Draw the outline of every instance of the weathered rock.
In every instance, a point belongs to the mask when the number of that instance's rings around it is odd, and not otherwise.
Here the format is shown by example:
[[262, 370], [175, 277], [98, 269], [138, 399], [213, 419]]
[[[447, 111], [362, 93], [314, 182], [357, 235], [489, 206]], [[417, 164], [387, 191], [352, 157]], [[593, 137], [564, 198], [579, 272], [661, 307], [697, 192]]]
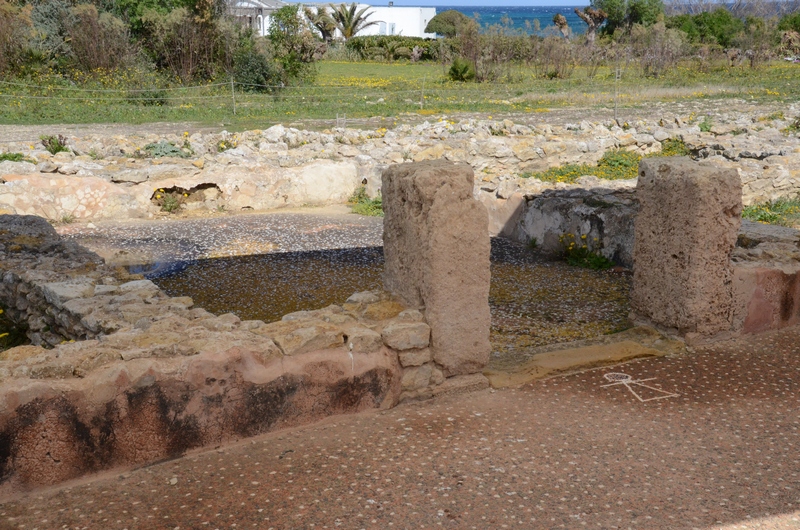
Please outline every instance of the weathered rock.
[[398, 355], [401, 366], [406, 367], [420, 366], [433, 360], [432, 353], [429, 348], [425, 348], [421, 349], [410, 349], [398, 352]]
[[386, 345], [398, 351], [425, 348], [430, 344], [431, 329], [425, 322], [400, 322], [394, 321], [382, 329], [381, 337]]
[[672, 329], [692, 340], [730, 330], [733, 318], [732, 269], [730, 259], [741, 221], [741, 182], [735, 171], [698, 164], [687, 158], [673, 157], [657, 159], [646, 159], [641, 162], [637, 191], [640, 207], [635, 223], [634, 268], [631, 307], [637, 318], [644, 318], [659, 326]]
[[402, 391], [413, 391], [427, 388], [430, 383], [433, 367], [432, 363], [428, 363], [423, 365], [404, 369], [401, 385]]
[[431, 341], [434, 360], [450, 375], [472, 373], [480, 370], [487, 363], [490, 350], [488, 293], [489, 287], [489, 242], [486, 209], [472, 197], [473, 175], [470, 167], [439, 161], [390, 166], [383, 174], [384, 212], [385, 287], [413, 307], [424, 306], [426, 319], [431, 328]]

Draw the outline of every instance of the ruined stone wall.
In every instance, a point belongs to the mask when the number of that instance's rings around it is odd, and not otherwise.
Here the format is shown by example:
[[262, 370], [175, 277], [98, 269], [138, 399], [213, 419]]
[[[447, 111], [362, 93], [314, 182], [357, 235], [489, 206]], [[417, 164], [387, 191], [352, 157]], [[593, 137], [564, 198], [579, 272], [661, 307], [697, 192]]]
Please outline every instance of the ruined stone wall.
[[730, 258], [737, 240], [742, 210], [740, 178], [735, 171], [697, 163], [685, 157], [642, 160], [640, 164], [637, 191], [640, 209], [635, 222], [634, 267], [631, 308], [636, 319], [648, 321], [659, 327], [675, 330], [687, 339], [709, 337], [731, 330], [734, 310], [732, 285], [733, 269]]
[[438, 378], [478, 373], [487, 364], [490, 350], [489, 337], [490, 314], [488, 301], [490, 278], [489, 260], [490, 246], [487, 230], [488, 217], [485, 208], [472, 197], [473, 172], [468, 166], [440, 161], [433, 161], [392, 166], [383, 173], [385, 287], [410, 305], [422, 308], [431, 330], [431, 352], [425, 356], [426, 362], [407, 363], [406, 373], [418, 374], [423, 379], [431, 372]]
[[431, 330], [422, 313], [383, 291], [357, 293], [340, 305], [289, 314], [277, 322], [243, 321], [231, 313], [217, 316], [194, 306], [190, 297], [170, 298], [150, 282], [105, 265], [96, 255], [59, 238], [48, 223], [41, 218], [0, 216], [0, 306], [17, 322], [27, 327], [34, 344], [0, 351], [0, 494], [63, 481], [103, 469], [140, 465], [183, 454], [187, 449], [212, 445], [336, 414], [396, 405], [401, 399], [420, 398], [486, 387], [484, 376], [445, 379], [445, 372], [432, 362]]
[[[0, 213], [35, 214], [54, 220], [151, 217], [161, 214], [156, 196], [161, 189], [187, 195], [182, 208], [233, 211], [345, 202], [357, 185], [364, 185], [371, 197], [380, 192], [381, 173], [388, 165], [441, 158], [470, 165], [476, 174], [475, 191], [503, 203], [517, 191], [529, 194], [568, 187], [561, 183], [547, 183], [521, 176], [569, 163], [594, 164], [608, 149], [621, 148], [644, 154], [660, 151], [664, 141], [674, 138], [683, 139], [695, 158], [706, 158], [718, 165], [735, 168], [742, 176], [744, 204], [793, 195], [800, 191], [800, 137], [780, 133], [792, 119], [764, 121], [749, 115], [730, 115], [708, 132], [675, 116], [632, 121], [626, 129], [613, 122], [544, 123], [540, 115], [516, 124], [510, 120], [441, 120], [414, 125], [402, 124], [391, 130], [339, 128], [322, 131], [301, 130], [277, 125], [263, 131], [184, 135], [97, 136], [69, 137], [70, 151], [51, 155], [35, 140], [4, 142], [4, 150], [24, 153], [32, 162], [0, 162]], [[150, 158], [145, 146], [161, 142], [182, 146], [189, 142], [181, 157]], [[220, 143], [236, 147], [220, 151]]]

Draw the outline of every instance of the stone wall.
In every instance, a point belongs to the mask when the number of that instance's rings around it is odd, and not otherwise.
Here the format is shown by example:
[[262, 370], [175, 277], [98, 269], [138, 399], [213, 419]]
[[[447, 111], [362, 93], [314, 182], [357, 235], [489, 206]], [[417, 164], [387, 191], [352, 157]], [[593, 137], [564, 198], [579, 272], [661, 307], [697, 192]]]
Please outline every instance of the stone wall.
[[[457, 122], [445, 119], [387, 129], [362, 130], [338, 128], [321, 131], [302, 130], [276, 125], [266, 130], [198, 135], [89, 136], [69, 138], [70, 153], [51, 155], [35, 142], [11, 142], [3, 145], [7, 151], [24, 153], [32, 162], [0, 162], [0, 213], [36, 214], [52, 220], [151, 217], [161, 214], [155, 197], [161, 189], [187, 195], [183, 208], [234, 211], [344, 202], [358, 185], [365, 185], [371, 195], [379, 194], [381, 173], [390, 164], [439, 159], [469, 164], [475, 170], [475, 192], [490, 194], [503, 203], [517, 191], [536, 195], [547, 189], [563, 189], [571, 186], [543, 182], [519, 176], [568, 163], [595, 163], [608, 149], [621, 148], [644, 154], [660, 151], [663, 141], [674, 137], [684, 140], [696, 158], [706, 158], [719, 165], [735, 168], [742, 177], [744, 204], [800, 193], [800, 138], [780, 132], [792, 119], [759, 121], [757, 116], [733, 115], [707, 133], [675, 116], [635, 121], [622, 128], [614, 122], [547, 123], [533, 115], [521, 122], [466, 119]], [[146, 146], [160, 141], [187, 147], [184, 157], [149, 158]], [[236, 146], [221, 151], [220, 144]]]
[[491, 347], [489, 341], [490, 312], [488, 303], [490, 279], [489, 257], [490, 243], [487, 231], [487, 212], [472, 196], [473, 175], [469, 166], [441, 161], [432, 161], [392, 166], [383, 173], [385, 287], [410, 305], [422, 308], [431, 329], [431, 352], [425, 356], [427, 363], [412, 367], [406, 366], [406, 373], [422, 373], [424, 379], [430, 371], [446, 377], [478, 373], [487, 364]]
[[183, 454], [189, 448], [215, 445], [279, 428], [310, 422], [328, 415], [396, 405], [401, 399], [425, 397], [486, 387], [484, 376], [448, 379], [432, 362], [431, 330], [422, 313], [384, 292], [359, 292], [340, 305], [289, 314], [277, 322], [243, 321], [231, 313], [217, 316], [194, 306], [190, 297], [170, 298], [151, 283], [104, 264], [96, 255], [61, 239], [43, 218], [0, 216], [0, 305], [15, 322], [26, 328], [33, 343], [0, 352], [0, 494], [59, 482], [104, 469], [141, 465]]

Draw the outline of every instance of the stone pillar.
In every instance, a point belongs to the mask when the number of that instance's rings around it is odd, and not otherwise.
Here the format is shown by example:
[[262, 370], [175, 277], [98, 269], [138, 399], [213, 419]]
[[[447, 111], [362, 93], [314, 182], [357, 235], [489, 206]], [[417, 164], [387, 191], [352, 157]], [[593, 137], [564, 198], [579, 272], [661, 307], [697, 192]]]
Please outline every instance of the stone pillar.
[[634, 320], [643, 320], [678, 333], [691, 342], [730, 330], [733, 316], [732, 269], [730, 255], [734, 247], [741, 222], [742, 200], [741, 181], [736, 171], [696, 163], [687, 157], [648, 158], [640, 162], [637, 196], [641, 207], [635, 221], [635, 237], [633, 255], [634, 269], [631, 305]]
[[485, 207], [473, 198], [473, 170], [467, 165], [436, 160], [390, 166], [382, 175], [384, 222], [385, 287], [411, 306], [424, 308], [425, 319], [431, 328], [431, 342], [433, 358], [447, 376], [480, 372], [488, 362], [490, 350], [489, 336], [490, 316], [488, 300], [490, 281], [490, 240], [488, 236], [488, 215]]

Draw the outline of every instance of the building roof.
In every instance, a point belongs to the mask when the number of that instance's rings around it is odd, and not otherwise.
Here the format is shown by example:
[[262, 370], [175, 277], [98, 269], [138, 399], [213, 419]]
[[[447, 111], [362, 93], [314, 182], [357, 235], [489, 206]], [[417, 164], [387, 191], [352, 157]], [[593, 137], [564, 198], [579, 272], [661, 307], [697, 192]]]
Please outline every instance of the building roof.
[[233, 0], [231, 4], [231, 8], [259, 8], [273, 10], [279, 9], [287, 4], [280, 0]]

